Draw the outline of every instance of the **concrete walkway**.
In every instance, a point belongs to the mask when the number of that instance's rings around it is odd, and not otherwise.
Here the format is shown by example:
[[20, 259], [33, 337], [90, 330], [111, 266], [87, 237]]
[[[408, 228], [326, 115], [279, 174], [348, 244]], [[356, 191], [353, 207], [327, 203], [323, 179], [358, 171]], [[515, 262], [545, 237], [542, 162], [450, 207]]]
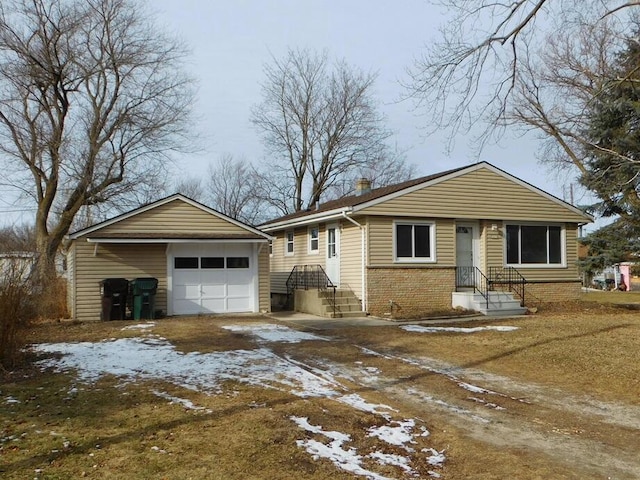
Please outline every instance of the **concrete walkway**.
[[482, 315], [476, 315], [456, 317], [448, 317], [427, 319], [405, 320], [391, 320], [372, 316], [334, 319], [317, 316], [310, 314], [288, 311], [281, 311], [279, 312], [270, 312], [267, 316], [282, 322], [289, 323], [301, 327], [320, 330], [361, 327], [395, 326], [405, 324], [448, 324], [475, 321], [477, 320], [490, 321], [497, 319], [503, 320], [507, 318], [513, 319], [514, 317], [500, 317], [494, 318]]

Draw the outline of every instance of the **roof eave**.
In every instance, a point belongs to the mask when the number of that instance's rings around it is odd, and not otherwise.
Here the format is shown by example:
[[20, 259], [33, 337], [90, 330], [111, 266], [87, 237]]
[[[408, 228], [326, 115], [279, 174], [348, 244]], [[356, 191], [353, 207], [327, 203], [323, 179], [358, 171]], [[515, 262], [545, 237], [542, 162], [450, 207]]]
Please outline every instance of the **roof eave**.
[[353, 209], [353, 207], [342, 207], [340, 208], [308, 215], [291, 219], [292, 220], [279, 221], [269, 224], [264, 224], [259, 227], [265, 232], [269, 232], [317, 223], [323, 220], [333, 220], [342, 217], [344, 213], [350, 213]]
[[156, 244], [179, 243], [265, 243], [275, 238], [269, 236], [266, 238], [240, 239], [236, 238], [218, 239], [188, 238], [183, 238], [179, 239], [175, 238], [155, 238], [151, 239], [139, 238], [111, 238], [87, 237], [86, 240], [89, 243], [131, 244]]

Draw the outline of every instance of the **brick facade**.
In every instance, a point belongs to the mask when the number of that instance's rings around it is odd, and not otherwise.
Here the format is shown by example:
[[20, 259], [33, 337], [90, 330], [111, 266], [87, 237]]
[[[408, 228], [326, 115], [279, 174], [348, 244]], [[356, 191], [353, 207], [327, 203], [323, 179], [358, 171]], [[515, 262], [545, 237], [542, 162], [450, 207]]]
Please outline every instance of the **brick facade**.
[[553, 303], [578, 300], [580, 296], [582, 286], [580, 280], [569, 282], [530, 282], [525, 285], [525, 304], [528, 306], [534, 306], [541, 303]]
[[372, 315], [384, 317], [405, 318], [415, 317], [427, 313], [451, 309], [452, 301], [452, 293], [455, 289], [455, 269], [451, 267], [368, 267], [367, 272], [368, 310]]
[[[367, 268], [368, 308], [369, 313], [375, 316], [397, 318], [410, 318], [450, 309], [452, 308], [452, 294], [455, 290], [455, 269], [451, 267], [371, 267]], [[544, 303], [551, 303], [578, 300], [581, 290], [581, 281], [535, 281], [526, 284], [525, 301], [527, 306], [534, 306]]]

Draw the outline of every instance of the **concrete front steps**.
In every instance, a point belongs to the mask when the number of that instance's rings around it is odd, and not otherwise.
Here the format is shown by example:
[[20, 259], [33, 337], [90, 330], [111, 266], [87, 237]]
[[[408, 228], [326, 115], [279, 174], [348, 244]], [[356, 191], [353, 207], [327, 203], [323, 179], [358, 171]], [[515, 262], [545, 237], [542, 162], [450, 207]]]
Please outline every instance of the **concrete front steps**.
[[468, 292], [454, 292], [452, 295], [452, 305], [454, 308], [459, 307], [469, 310], [476, 311], [484, 315], [495, 316], [512, 316], [525, 314], [527, 310], [525, 307], [521, 307], [520, 300], [515, 298], [513, 293], [509, 292], [495, 291], [490, 291], [489, 294], [488, 308], [487, 301], [480, 293]]
[[362, 317], [367, 315], [362, 310], [360, 301], [351, 290], [337, 289], [335, 293], [335, 312], [334, 314], [333, 301], [333, 291], [331, 290], [323, 291], [319, 292], [323, 308], [323, 312], [322, 316], [333, 318]]
[[335, 293], [335, 314], [333, 304], [333, 290], [329, 289], [324, 291], [315, 289], [303, 290], [299, 289], [294, 292], [294, 309], [299, 312], [330, 318], [363, 317], [367, 315], [362, 310], [360, 301], [351, 290], [343, 289], [337, 289]]

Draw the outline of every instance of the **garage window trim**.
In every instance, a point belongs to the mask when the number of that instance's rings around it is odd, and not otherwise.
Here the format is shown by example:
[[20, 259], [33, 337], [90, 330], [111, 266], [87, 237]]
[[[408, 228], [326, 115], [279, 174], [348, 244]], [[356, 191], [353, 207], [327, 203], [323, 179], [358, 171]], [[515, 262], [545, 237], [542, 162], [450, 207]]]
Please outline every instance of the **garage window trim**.
[[174, 257], [174, 268], [180, 270], [196, 270], [201, 269], [205, 270], [224, 269], [250, 269], [250, 261], [249, 257], [243, 256], [241, 257]]
[[201, 257], [200, 261], [202, 269], [223, 269], [225, 266], [225, 257]]
[[179, 269], [199, 269], [199, 257], [174, 257], [174, 268]]
[[228, 269], [248, 269], [250, 266], [249, 257], [226, 257], [226, 265]]

